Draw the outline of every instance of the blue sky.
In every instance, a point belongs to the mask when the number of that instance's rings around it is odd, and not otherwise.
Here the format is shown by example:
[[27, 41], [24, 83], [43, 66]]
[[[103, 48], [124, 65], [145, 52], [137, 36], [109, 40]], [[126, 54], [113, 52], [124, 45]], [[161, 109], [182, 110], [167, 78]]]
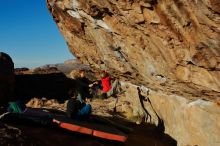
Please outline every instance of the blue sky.
[[68, 59], [73, 59], [74, 57], [69, 51], [67, 47], [66, 43], [63, 37], [59, 31], [48, 10], [46, 6], [46, 0], [0, 0], [0, 52], [4, 52], [9, 54], [12, 58], [15, 64], [15, 67], [27, 67], [31, 68], [43, 65], [48, 64], [60, 63]]

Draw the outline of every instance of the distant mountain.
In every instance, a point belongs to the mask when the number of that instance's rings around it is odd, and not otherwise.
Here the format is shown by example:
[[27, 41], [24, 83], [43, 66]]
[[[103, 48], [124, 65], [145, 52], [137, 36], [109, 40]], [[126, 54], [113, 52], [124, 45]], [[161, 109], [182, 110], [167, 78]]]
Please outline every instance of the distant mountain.
[[63, 63], [53, 64], [49, 64], [39, 67], [40, 68], [51, 68], [56, 67], [57, 69], [65, 74], [69, 74], [72, 70], [76, 70], [81, 69], [90, 70], [90, 67], [87, 65], [85, 65], [81, 63], [77, 60], [75, 59], [70, 59], [72, 60], [68, 60]]

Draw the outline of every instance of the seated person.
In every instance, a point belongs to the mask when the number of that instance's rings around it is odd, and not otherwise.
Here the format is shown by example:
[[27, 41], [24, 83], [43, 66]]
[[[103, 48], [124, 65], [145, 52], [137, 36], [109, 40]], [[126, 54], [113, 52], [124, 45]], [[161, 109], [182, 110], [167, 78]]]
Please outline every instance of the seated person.
[[78, 93], [74, 93], [76, 94], [70, 98], [67, 103], [67, 108], [66, 113], [69, 118], [74, 118], [79, 119], [77, 118], [81, 119], [88, 118], [91, 112], [91, 105], [89, 104], [85, 104], [87, 103], [82, 102], [75, 97], [79, 94]]

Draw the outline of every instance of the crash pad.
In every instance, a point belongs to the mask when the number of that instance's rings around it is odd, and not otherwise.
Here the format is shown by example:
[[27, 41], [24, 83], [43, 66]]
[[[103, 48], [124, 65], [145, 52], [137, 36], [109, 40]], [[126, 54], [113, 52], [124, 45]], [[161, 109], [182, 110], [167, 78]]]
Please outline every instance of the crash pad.
[[90, 135], [106, 139], [111, 140], [123, 142], [125, 142], [127, 138], [126, 134], [112, 126], [100, 123], [95, 123], [94, 121], [90, 120], [83, 120], [71, 119], [65, 116], [59, 115], [54, 115], [53, 118], [53, 122], [57, 124], [58, 124], [59, 127], [62, 128], [72, 131]]

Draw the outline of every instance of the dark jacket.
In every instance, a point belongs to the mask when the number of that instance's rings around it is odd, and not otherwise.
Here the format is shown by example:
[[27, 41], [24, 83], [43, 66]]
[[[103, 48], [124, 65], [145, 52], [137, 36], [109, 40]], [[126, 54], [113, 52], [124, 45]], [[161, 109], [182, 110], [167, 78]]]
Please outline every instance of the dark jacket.
[[92, 94], [91, 96], [89, 89], [89, 83], [90, 85], [91, 81], [85, 77], [81, 78], [76, 78], [75, 81], [75, 86], [81, 96], [82, 96], [82, 97], [84, 101], [86, 97], [89, 98], [91, 98]]
[[69, 118], [73, 118], [77, 116], [78, 111], [86, 104], [84, 103], [82, 103], [78, 100], [74, 98], [72, 98], [68, 100], [67, 104], [67, 108], [66, 113]]

